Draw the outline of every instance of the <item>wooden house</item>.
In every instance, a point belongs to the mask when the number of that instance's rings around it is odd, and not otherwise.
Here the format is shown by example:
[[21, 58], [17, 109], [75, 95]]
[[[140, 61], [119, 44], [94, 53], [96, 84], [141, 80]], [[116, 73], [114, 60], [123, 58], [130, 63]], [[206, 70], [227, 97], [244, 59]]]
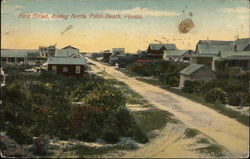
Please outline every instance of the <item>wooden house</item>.
[[207, 80], [216, 79], [216, 73], [206, 66], [204, 65], [196, 64], [192, 64], [180, 71], [180, 81], [179, 86], [180, 88], [184, 87], [184, 82], [187, 80], [195, 80], [195, 79], [207, 81]]
[[63, 75], [67, 76], [76, 77], [82, 77], [84, 74], [86, 67], [86, 62], [84, 58], [77, 57], [53, 57], [55, 58], [50, 57], [52, 58], [48, 58], [48, 71], [54, 73]]
[[215, 64], [221, 61], [222, 61], [227, 64], [228, 67], [240, 67], [241, 69], [245, 71], [250, 72], [250, 51], [219, 51], [218, 56], [214, 57], [213, 66], [213, 70], [217, 70], [216, 66], [218, 66]]
[[224, 41], [206, 40], [201, 40], [197, 43], [196, 48], [195, 54], [196, 55], [192, 56], [192, 63], [197, 64], [203, 64], [213, 69], [214, 70], [213, 62], [214, 58], [218, 57], [218, 53], [221, 52], [229, 52], [246, 51], [250, 51], [250, 38], [243, 38], [239, 39], [239, 38], [234, 41]]
[[164, 54], [164, 50], [176, 50], [176, 48], [175, 44], [149, 44], [147, 51], [147, 57], [154, 59], [162, 59]]
[[79, 49], [76, 48], [71, 46], [67, 46], [61, 49], [57, 49], [55, 55], [55, 57], [66, 57], [75, 56], [80, 57]]
[[55, 55], [56, 49], [55, 45], [51, 45], [47, 47], [41, 46], [39, 46], [39, 53], [41, 57], [54, 57]]
[[195, 53], [195, 52], [191, 50], [164, 50], [163, 60], [171, 61], [182, 62], [188, 62], [188, 64], [191, 60], [191, 58]]
[[229, 51], [232, 49], [230, 45], [233, 41], [225, 41], [207, 40], [201, 40], [197, 43], [195, 53], [196, 53], [193, 57], [192, 55], [192, 59], [191, 63], [196, 64], [203, 64], [210, 68], [212, 68], [213, 57], [217, 56], [219, 51]]

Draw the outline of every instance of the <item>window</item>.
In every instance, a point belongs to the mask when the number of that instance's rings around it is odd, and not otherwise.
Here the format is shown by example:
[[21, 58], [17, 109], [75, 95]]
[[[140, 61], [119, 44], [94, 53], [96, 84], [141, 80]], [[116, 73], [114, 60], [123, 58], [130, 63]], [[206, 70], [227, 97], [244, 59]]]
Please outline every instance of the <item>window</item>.
[[54, 66], [53, 64], [52, 68], [52, 72], [56, 73], [57, 71], [57, 66]]
[[76, 66], [76, 74], [80, 74], [80, 66]]
[[68, 67], [63, 67], [63, 72], [68, 72]]

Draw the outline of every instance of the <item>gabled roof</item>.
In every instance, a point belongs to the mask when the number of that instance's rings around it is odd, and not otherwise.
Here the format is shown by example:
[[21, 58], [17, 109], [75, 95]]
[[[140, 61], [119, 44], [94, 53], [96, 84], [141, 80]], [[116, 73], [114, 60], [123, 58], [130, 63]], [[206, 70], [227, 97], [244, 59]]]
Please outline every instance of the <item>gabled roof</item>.
[[199, 44], [202, 45], [229, 45], [234, 41], [227, 41], [213, 40], [201, 40], [198, 42], [198, 46]]
[[218, 53], [218, 51], [233, 51], [235, 49], [235, 45], [236, 47], [237, 45], [236, 50], [240, 51], [244, 50], [248, 50], [248, 48], [250, 44], [250, 38], [244, 38], [240, 39], [236, 39], [235, 41], [225, 41], [207, 40], [200, 40], [197, 44], [197, 49], [196, 51], [200, 53], [207, 53], [211, 54]]
[[196, 64], [192, 64], [190, 65], [182, 70], [181, 69], [180, 74], [187, 75], [191, 75], [192, 74], [204, 66], [205, 65]]
[[50, 57], [47, 62], [49, 63], [47, 64], [52, 64], [65, 65], [63, 64], [68, 65], [85, 65], [86, 63], [85, 58], [79, 58], [67, 57], [69, 58], [61, 57]]
[[159, 50], [163, 47], [168, 50], [175, 50], [176, 49], [176, 45], [174, 44], [149, 44], [149, 48], [152, 50]]
[[80, 50], [76, 48], [69, 45], [70, 46], [67, 46], [61, 49], [68, 49], [68, 48]]
[[231, 45], [233, 48], [236, 44], [237, 47], [236, 50], [242, 51], [243, 50], [250, 44], [250, 38], [240, 38], [242, 39], [236, 39], [233, 43], [232, 41]]
[[221, 53], [220, 51], [220, 56], [222, 59], [233, 60], [249, 60], [250, 58], [250, 51], [222, 51]]
[[199, 49], [199, 53], [211, 54], [215, 54], [219, 52], [220, 51], [228, 51], [232, 50], [232, 48], [229, 44], [223, 45], [213, 45], [209, 44], [209, 45], [206, 44], [202, 45], [204, 44], [201, 44], [197, 45], [197, 47], [198, 51]]

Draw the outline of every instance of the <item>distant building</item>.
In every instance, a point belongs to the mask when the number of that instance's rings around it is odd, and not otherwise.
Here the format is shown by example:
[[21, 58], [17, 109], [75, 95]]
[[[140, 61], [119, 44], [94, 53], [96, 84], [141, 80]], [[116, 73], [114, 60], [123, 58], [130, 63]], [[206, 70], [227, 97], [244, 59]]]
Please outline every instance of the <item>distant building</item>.
[[114, 54], [115, 53], [124, 54], [125, 52], [125, 48], [112, 48], [112, 53]]
[[39, 46], [39, 53], [41, 57], [54, 57], [55, 55], [56, 49], [55, 45], [51, 45], [47, 47], [41, 46]]
[[110, 60], [110, 56], [113, 54], [109, 51], [111, 50], [105, 50], [101, 52], [99, 52], [103, 54], [103, 59], [101, 59], [105, 62], [109, 62]]
[[224, 41], [206, 40], [201, 40], [197, 43], [196, 48], [196, 53], [193, 57], [192, 55], [192, 63], [197, 64], [203, 64], [209, 67], [214, 69], [213, 66], [213, 61], [214, 57], [218, 57], [218, 53], [221, 52], [225, 52], [236, 51], [234, 52], [241, 51], [250, 51], [250, 38], [244, 38], [240, 39], [236, 39], [235, 41]]
[[50, 57], [52, 58], [48, 58], [48, 71], [54, 73], [63, 75], [67, 76], [76, 77], [81, 77], [83, 76], [87, 65], [86, 66], [86, 62], [84, 58], [76, 57], [54, 57], [56, 58]]
[[30, 50], [24, 49], [1, 49], [1, 64], [4, 65], [19, 65], [26, 64], [33, 65], [35, 64], [34, 60], [40, 58], [39, 52], [38, 50], [34, 50], [28, 49]]
[[175, 50], [177, 49], [175, 45], [176, 44], [149, 44], [147, 51], [147, 55], [149, 58], [158, 59], [162, 59], [164, 54], [164, 50]]
[[179, 86], [180, 88], [184, 87], [184, 82], [187, 80], [195, 80], [195, 79], [207, 81], [207, 80], [216, 79], [216, 73], [206, 66], [204, 65], [196, 64], [192, 64], [180, 71], [180, 81]]
[[191, 61], [191, 57], [195, 54], [195, 52], [191, 50], [164, 50], [163, 60], [181, 62], [189, 62]]
[[75, 56], [79, 57], [80, 56], [79, 49], [71, 46], [67, 46], [61, 49], [57, 49], [55, 55], [55, 57], [68, 57]]
[[123, 55], [125, 53], [125, 49], [123, 48], [113, 48], [112, 50], [112, 54], [109, 58], [109, 63], [114, 64], [118, 61], [120, 55]]

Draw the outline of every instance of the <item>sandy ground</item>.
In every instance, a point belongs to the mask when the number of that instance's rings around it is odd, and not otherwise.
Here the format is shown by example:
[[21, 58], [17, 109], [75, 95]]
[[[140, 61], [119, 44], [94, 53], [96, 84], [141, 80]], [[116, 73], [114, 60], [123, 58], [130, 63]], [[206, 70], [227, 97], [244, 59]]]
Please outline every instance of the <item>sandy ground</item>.
[[[230, 156], [237, 157], [247, 157], [249, 154], [249, 127], [246, 126], [240, 123], [235, 120], [221, 114], [201, 104], [192, 101], [186, 98], [177, 95], [160, 88], [137, 80], [133, 77], [129, 77], [122, 73], [118, 71], [113, 67], [104, 65], [95, 61], [89, 59], [87, 60], [91, 62], [98, 66], [100, 70], [104, 70], [118, 80], [125, 82], [129, 86], [135, 91], [141, 95], [151, 103], [155, 105], [157, 108], [168, 111], [174, 114], [176, 118], [183, 122], [186, 127], [197, 129], [205, 135], [212, 139], [218, 144], [224, 147], [230, 154]], [[161, 139], [158, 144], [150, 143], [150, 146], [146, 146], [139, 150], [134, 152], [132, 156], [145, 157], [200, 157], [194, 154], [189, 154], [186, 152], [179, 150], [178, 146], [172, 148], [175, 153], [171, 153], [171, 149], [165, 152], [165, 146], [170, 145], [166, 143], [169, 141], [161, 142]], [[176, 155], [182, 153], [182, 155]]]

